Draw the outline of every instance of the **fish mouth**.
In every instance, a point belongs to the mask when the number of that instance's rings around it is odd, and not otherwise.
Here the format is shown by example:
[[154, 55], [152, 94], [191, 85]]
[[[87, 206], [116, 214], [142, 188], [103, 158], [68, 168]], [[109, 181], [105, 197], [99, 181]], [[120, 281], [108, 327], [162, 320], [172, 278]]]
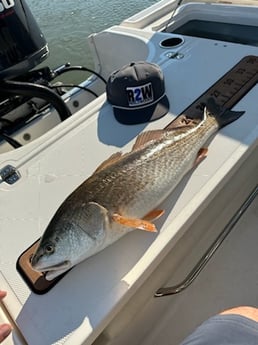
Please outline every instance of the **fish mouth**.
[[40, 264], [33, 265], [33, 269], [38, 270], [36, 271], [44, 272], [66, 270], [70, 268], [71, 266], [71, 262], [68, 260], [66, 260], [62, 262], [54, 265], [45, 266], [41, 266]]
[[72, 266], [71, 262], [67, 260], [66, 260], [62, 262], [54, 265], [41, 267], [35, 267], [34, 269], [41, 272], [44, 276], [46, 280], [50, 281], [56, 278], [69, 270]]

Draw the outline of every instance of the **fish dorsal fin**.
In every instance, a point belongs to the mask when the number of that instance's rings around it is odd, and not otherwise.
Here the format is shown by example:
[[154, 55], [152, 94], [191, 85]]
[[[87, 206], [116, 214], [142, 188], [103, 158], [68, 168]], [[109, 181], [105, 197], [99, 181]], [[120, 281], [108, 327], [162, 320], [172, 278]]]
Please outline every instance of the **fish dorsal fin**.
[[165, 131], [162, 129], [158, 129], [160, 130], [153, 130], [144, 132], [138, 135], [132, 149], [133, 151], [139, 148], [144, 146], [147, 143], [153, 140], [155, 140], [159, 139], [163, 135]]
[[94, 173], [96, 173], [104, 169], [110, 165], [118, 161], [121, 157], [122, 156], [122, 152], [117, 152], [113, 154], [109, 157], [109, 158], [102, 162], [97, 168]]

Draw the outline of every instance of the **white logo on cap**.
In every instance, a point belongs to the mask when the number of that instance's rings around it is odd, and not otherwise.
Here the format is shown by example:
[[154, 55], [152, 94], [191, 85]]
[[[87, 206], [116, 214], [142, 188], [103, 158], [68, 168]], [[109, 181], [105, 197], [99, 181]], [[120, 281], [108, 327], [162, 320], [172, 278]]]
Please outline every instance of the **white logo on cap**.
[[0, 12], [3, 12], [5, 10], [15, 6], [15, 4], [14, 0], [1, 0], [0, 3]]
[[148, 103], [153, 102], [154, 98], [153, 93], [152, 83], [148, 83], [143, 85], [135, 87], [127, 87], [126, 90], [128, 102], [128, 105], [131, 107], [137, 106]]

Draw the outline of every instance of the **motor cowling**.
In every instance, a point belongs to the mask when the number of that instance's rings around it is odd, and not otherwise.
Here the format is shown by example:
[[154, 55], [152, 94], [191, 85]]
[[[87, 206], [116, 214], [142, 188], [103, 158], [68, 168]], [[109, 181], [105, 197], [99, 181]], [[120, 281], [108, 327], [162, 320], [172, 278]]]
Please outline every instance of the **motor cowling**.
[[24, 0], [0, 0], [0, 79], [10, 79], [25, 73], [33, 68], [44, 60], [49, 54], [47, 43], [28, 6]]

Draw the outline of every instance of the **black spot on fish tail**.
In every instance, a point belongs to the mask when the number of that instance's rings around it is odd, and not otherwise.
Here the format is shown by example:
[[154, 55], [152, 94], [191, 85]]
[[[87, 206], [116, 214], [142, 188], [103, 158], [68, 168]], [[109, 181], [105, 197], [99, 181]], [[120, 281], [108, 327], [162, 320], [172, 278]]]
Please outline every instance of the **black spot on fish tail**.
[[215, 117], [218, 123], [220, 128], [225, 126], [236, 120], [242, 116], [245, 112], [246, 111], [233, 111], [229, 109], [219, 105], [216, 102], [213, 98], [209, 98], [206, 103], [206, 110], [208, 115], [211, 116]]

